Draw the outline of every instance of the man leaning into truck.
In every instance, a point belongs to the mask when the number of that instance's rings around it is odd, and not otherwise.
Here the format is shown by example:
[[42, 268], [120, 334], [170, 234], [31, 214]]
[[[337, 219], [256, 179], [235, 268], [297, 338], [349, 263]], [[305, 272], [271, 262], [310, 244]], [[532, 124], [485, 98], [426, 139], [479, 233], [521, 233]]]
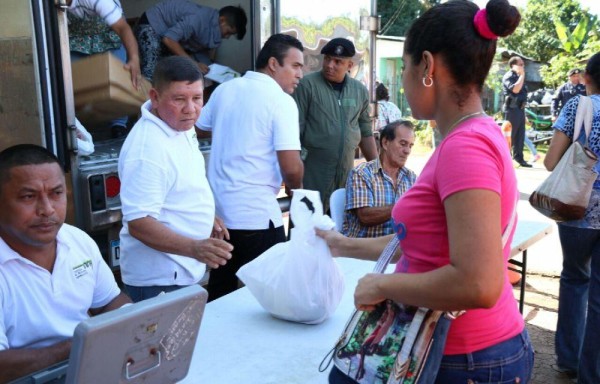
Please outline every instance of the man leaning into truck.
[[218, 10], [186, 0], [164, 0], [150, 8], [141, 16], [135, 31], [140, 48], [141, 68], [143, 75], [150, 80], [157, 62], [160, 58], [173, 54], [195, 59], [203, 74], [209, 71], [208, 65], [213, 62], [216, 56], [216, 50], [221, 44], [223, 40], [235, 35], [238, 40], [242, 40], [246, 34], [247, 17], [242, 7], [226, 6]]
[[117, 308], [131, 301], [119, 289], [112, 272], [103, 259], [95, 242], [83, 231], [64, 223], [67, 209], [67, 190], [64, 173], [56, 157], [45, 148], [29, 144], [12, 146], [0, 153], [0, 382], [6, 382], [39, 370], [67, 359], [71, 348], [71, 340], [76, 326], [91, 315], [95, 315]]
[[118, 170], [122, 184], [120, 193], [123, 213], [123, 227], [120, 233], [121, 256], [120, 267], [125, 290], [135, 302], [156, 296], [161, 292], [167, 292], [198, 283], [205, 273], [207, 265], [214, 269], [226, 264], [231, 257], [232, 246], [222, 239], [229, 237], [228, 231], [220, 220], [215, 218], [215, 208], [213, 195], [205, 175], [205, 167], [194, 127], [203, 105], [203, 77], [196, 63], [187, 57], [172, 56], [161, 60], [158, 64], [154, 73], [150, 98], [141, 108], [142, 116], [134, 126], [125, 141], [120, 154]]

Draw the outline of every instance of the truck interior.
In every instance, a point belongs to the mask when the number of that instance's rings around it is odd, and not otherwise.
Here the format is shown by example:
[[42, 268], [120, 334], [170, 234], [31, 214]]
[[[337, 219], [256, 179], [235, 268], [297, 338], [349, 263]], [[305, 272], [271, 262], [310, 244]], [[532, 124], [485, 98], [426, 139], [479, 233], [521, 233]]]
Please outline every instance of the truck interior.
[[[118, 156], [124, 137], [113, 138], [107, 128], [107, 121], [98, 120], [85, 122], [85, 127], [92, 137], [96, 150], [91, 154], [82, 156], [77, 147], [75, 119], [77, 115], [68, 40], [68, 31], [65, 0], [5, 0], [0, 15], [0, 150], [19, 143], [30, 143], [44, 146], [57, 155], [66, 172], [69, 191], [67, 222], [83, 229], [97, 242], [103, 255], [118, 277], [119, 254], [119, 233], [121, 226], [121, 217], [119, 193], [120, 183], [117, 170]], [[218, 9], [226, 5], [242, 6], [248, 18], [247, 32], [243, 40], [225, 39], [217, 51], [215, 62], [229, 67], [243, 75], [248, 70], [254, 69], [254, 60], [263, 44], [270, 35], [279, 32], [291, 34], [300, 39], [305, 47], [305, 73], [319, 70], [321, 65], [320, 49], [333, 37], [350, 37], [354, 40], [358, 53], [352, 76], [362, 81], [368, 86], [371, 82], [371, 58], [373, 49], [374, 33], [361, 28], [361, 18], [371, 15], [374, 0], [348, 0], [323, 3], [315, 0], [300, 2], [293, 0], [237, 0], [231, 3], [217, 0], [191, 0], [200, 4]], [[134, 27], [141, 14], [160, 0], [120, 0], [127, 22]], [[210, 152], [210, 141], [200, 141], [201, 149], [207, 158]], [[129, 117], [129, 128], [136, 122], [137, 113]]]

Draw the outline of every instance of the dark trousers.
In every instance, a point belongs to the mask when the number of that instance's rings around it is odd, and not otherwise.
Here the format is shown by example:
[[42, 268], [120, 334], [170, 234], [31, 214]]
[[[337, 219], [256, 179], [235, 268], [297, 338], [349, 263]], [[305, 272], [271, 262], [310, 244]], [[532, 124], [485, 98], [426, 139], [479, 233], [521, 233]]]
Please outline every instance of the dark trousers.
[[233, 245], [232, 258], [228, 261], [226, 265], [210, 271], [209, 282], [207, 288], [209, 295], [209, 301], [214, 300], [231, 292], [235, 291], [238, 287], [238, 281], [236, 273], [240, 267], [253, 260], [275, 244], [286, 241], [284, 227], [282, 226], [275, 228], [270, 220], [268, 229], [262, 230], [235, 230], [229, 229], [230, 238], [229, 242]]
[[561, 246], [563, 253], [563, 263], [560, 278], [560, 284], [557, 328], [555, 338], [555, 347], [557, 358], [557, 364], [562, 368], [578, 372], [578, 384], [600, 383], [600, 231], [595, 229], [574, 227], [561, 222], [558, 227]]
[[505, 114], [505, 120], [508, 120], [512, 125], [511, 139], [512, 141], [512, 155], [514, 160], [519, 163], [523, 163], [525, 162], [523, 154], [524, 143], [525, 133], [525, 113], [524, 109], [516, 108], [507, 108]]

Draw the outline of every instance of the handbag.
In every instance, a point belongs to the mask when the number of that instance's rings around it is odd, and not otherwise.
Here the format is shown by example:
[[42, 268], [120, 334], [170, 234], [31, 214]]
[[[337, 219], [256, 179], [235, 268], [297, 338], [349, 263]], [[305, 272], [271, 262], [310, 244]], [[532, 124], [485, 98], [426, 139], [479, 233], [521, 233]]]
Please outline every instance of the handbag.
[[[537, 211], [554, 220], [559, 221], [579, 220], [584, 217], [590, 198], [594, 183], [599, 175], [594, 169], [599, 159], [587, 146], [588, 140], [591, 130], [593, 114], [593, 107], [590, 97], [581, 96], [577, 110], [574, 128], [573, 142], [561, 158], [555, 168], [545, 181], [541, 183], [535, 191], [530, 195], [529, 202]], [[584, 146], [578, 141], [582, 125], [584, 125], [585, 139]]]
[[[434, 381], [442, 359], [442, 351], [449, 328], [449, 322], [466, 311], [446, 311], [434, 310], [422, 307], [407, 306], [386, 300], [377, 305], [372, 311], [363, 311], [355, 310], [346, 325], [342, 334], [332, 349], [325, 357], [318, 368], [321, 373], [329, 367], [332, 360], [337, 368], [349, 377], [362, 384], [370, 383], [404, 384], [427, 384]], [[380, 256], [374, 269], [374, 273], [383, 273], [399, 246], [399, 238], [395, 235]], [[502, 235], [502, 248], [506, 245], [516, 221], [516, 204], [511, 218]], [[434, 340], [436, 338], [436, 353], [431, 353]]]

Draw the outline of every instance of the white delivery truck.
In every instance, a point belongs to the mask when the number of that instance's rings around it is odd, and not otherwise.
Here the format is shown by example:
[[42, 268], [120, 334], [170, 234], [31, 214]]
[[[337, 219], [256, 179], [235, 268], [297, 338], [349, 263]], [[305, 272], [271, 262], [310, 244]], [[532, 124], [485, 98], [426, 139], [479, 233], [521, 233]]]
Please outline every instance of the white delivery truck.
[[[117, 163], [121, 140], [108, 139], [102, 128], [90, 129], [96, 149], [92, 154], [82, 156], [77, 147], [75, 118], [76, 114], [68, 39], [68, 29], [65, 0], [0, 0], [0, 150], [15, 144], [30, 143], [43, 145], [57, 155], [66, 172], [69, 189], [69, 211], [67, 221], [83, 229], [95, 239], [108, 263], [118, 276], [119, 238], [121, 219]], [[375, 0], [238, 0], [234, 2], [211, 0], [192, 0], [217, 9], [227, 5], [241, 6], [247, 12], [248, 24], [246, 36], [240, 41], [233, 38], [224, 41], [217, 51], [216, 61], [241, 73], [254, 68], [255, 57], [270, 34], [279, 32], [293, 35], [303, 42], [305, 49], [305, 72], [320, 70], [321, 60], [320, 50], [332, 37], [346, 37], [353, 40], [358, 51], [352, 75], [365, 83], [373, 95], [374, 41], [378, 26]], [[120, 0], [126, 16], [132, 22], [159, 0]], [[201, 147], [208, 153], [210, 147]]]

